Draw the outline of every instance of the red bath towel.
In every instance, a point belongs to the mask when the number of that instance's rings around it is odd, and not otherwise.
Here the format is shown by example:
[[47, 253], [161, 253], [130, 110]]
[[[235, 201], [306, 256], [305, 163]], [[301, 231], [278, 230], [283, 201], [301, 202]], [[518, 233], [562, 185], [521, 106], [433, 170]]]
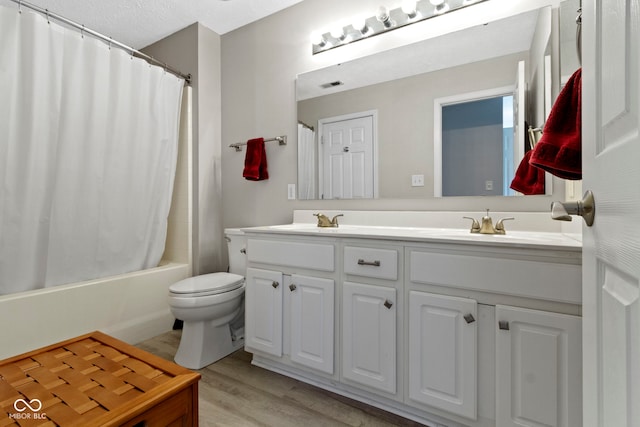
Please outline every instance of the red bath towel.
[[530, 161], [531, 165], [545, 170], [561, 178], [573, 180], [582, 180], [581, 145], [581, 69], [578, 69], [570, 78], [560, 93], [552, 108], [541, 138], [534, 148]]
[[267, 161], [265, 147], [263, 138], [256, 138], [248, 141], [247, 144], [247, 150], [245, 158], [245, 164], [242, 176], [248, 180], [256, 181], [268, 179]]
[[531, 165], [529, 161], [533, 151], [531, 150], [526, 152], [517, 170], [514, 178], [510, 185], [511, 188], [525, 195], [545, 194], [545, 181], [544, 170]]

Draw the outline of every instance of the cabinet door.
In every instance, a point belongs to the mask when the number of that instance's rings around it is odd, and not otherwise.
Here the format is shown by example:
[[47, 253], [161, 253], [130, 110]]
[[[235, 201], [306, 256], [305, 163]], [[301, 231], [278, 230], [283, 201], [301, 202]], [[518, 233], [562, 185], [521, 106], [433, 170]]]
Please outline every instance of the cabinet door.
[[345, 282], [343, 286], [343, 323], [342, 327], [343, 337], [342, 345], [343, 367], [343, 377], [352, 381], [394, 394], [396, 393], [396, 290], [393, 288]]
[[471, 299], [452, 297], [413, 291], [409, 293], [409, 398], [415, 401], [473, 419], [477, 417], [477, 301]]
[[581, 402], [582, 394], [581, 321], [580, 317], [512, 307], [496, 306], [496, 318], [498, 325], [496, 329], [496, 416], [497, 426], [582, 426], [582, 409]]
[[334, 345], [334, 280], [296, 275], [292, 275], [289, 288], [291, 313], [291, 360], [306, 366], [331, 374], [333, 373]]
[[281, 272], [249, 268], [247, 270], [245, 296], [245, 346], [249, 352], [254, 350], [280, 357], [282, 353], [282, 342], [283, 286], [282, 282], [283, 276]]

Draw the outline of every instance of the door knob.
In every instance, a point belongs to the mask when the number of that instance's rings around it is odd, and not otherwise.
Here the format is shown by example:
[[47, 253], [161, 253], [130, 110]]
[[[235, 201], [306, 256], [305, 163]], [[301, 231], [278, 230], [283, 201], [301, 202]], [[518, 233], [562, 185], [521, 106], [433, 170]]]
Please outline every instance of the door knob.
[[555, 201], [551, 205], [551, 216], [553, 220], [572, 221], [571, 215], [577, 215], [582, 216], [587, 226], [592, 226], [594, 221], [595, 213], [595, 203], [593, 194], [589, 189], [584, 195], [582, 200], [574, 202], [568, 202], [564, 203]]

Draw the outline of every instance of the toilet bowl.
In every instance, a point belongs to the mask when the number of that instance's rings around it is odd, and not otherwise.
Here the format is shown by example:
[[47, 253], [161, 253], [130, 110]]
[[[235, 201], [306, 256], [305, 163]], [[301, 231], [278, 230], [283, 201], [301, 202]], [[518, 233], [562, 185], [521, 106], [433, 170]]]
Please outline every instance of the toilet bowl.
[[191, 277], [180, 281], [170, 286], [168, 300], [169, 306], [174, 317], [183, 321], [183, 329], [180, 344], [174, 359], [177, 364], [192, 369], [200, 369], [230, 354], [244, 345], [244, 299], [246, 263], [244, 250], [245, 244], [244, 234], [239, 229], [226, 229], [225, 234], [228, 243], [230, 273], [220, 272]]

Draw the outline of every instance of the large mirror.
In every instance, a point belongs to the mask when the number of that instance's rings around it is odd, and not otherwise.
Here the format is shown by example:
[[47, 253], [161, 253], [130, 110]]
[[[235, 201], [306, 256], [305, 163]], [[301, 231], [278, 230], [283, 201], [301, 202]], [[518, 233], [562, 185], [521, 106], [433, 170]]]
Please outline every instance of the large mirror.
[[[516, 195], [509, 187], [515, 169], [528, 147], [527, 127], [541, 127], [551, 105], [552, 11], [550, 7], [535, 10], [322, 69], [300, 74], [296, 83], [298, 126], [298, 195], [300, 199], [379, 198], [425, 198], [452, 195]], [[551, 182], [547, 179], [547, 195]]]

